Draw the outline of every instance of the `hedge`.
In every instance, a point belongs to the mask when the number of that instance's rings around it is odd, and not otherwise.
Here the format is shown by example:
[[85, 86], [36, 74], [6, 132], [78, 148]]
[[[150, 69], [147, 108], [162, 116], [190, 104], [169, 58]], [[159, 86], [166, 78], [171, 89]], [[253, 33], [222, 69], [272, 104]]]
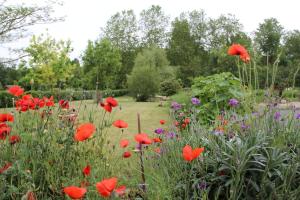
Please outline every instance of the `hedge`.
[[[84, 90], [80, 91], [68, 90], [53, 90], [51, 91], [27, 91], [26, 93], [30, 94], [34, 97], [38, 97], [40, 98], [53, 96], [56, 102], [61, 99], [76, 100], [82, 100], [95, 99], [95, 94], [96, 94], [95, 90]], [[11, 107], [13, 103], [13, 96], [8, 93], [6, 92], [8, 91], [0, 91], [0, 108], [2, 108]], [[128, 90], [126, 89], [121, 89], [119, 90], [107, 90], [101, 91], [102, 97], [113, 96], [113, 97], [117, 97], [122, 96], [128, 94]]]

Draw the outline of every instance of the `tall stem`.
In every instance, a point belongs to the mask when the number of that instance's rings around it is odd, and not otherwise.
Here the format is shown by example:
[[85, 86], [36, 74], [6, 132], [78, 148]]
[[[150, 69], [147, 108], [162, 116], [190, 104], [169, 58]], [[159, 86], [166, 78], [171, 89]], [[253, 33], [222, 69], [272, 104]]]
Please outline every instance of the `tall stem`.
[[[144, 145], [140, 144], [140, 163], [141, 169], [142, 185], [142, 189], [145, 194], [146, 192], [146, 187], [145, 172], [144, 168], [143, 155], [143, 146]], [[141, 128], [140, 115], [141, 114], [137, 113], [138, 129], [138, 133], [140, 134], [141, 132]]]

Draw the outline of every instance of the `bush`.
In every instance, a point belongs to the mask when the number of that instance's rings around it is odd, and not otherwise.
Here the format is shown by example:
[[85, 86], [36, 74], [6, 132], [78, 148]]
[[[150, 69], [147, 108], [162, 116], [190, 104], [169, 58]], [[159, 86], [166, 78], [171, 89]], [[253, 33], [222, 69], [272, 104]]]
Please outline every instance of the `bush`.
[[288, 88], [284, 90], [282, 96], [283, 98], [288, 99], [294, 100], [295, 99], [300, 99], [300, 89], [298, 88], [292, 89], [294, 88]]
[[[195, 78], [192, 86], [192, 90], [193, 96], [198, 97], [201, 101], [202, 105], [199, 112], [203, 114], [204, 119], [214, 119], [216, 115], [218, 115], [221, 110], [225, 110], [229, 108], [228, 101], [233, 98], [234, 98], [241, 102], [245, 99], [246, 93], [242, 92], [241, 81], [229, 72], [217, 74], [205, 77], [201, 77]], [[240, 103], [240, 104], [239, 109], [246, 105]]]
[[138, 101], [146, 101], [150, 98], [155, 96], [159, 89], [159, 75], [155, 69], [150, 67], [135, 67], [132, 72], [132, 73], [128, 78], [128, 88], [131, 95], [133, 97]]
[[176, 94], [181, 87], [181, 86], [178, 80], [172, 79], [168, 79], [170, 80], [166, 80], [162, 82], [161, 81], [160, 87], [160, 91], [161, 95], [168, 96], [170, 96]]
[[[74, 100], [82, 100], [95, 99], [95, 94], [96, 94], [95, 90], [87, 90], [77, 91], [69, 89], [67, 90], [61, 90], [55, 89], [51, 91], [27, 91], [27, 93], [33, 95], [31, 96], [40, 98], [45, 97], [43, 96], [48, 97], [53, 96], [56, 102], [61, 99]], [[12, 107], [13, 103], [13, 96], [8, 93], [6, 92], [8, 91], [0, 91], [0, 107]], [[116, 97], [123, 96], [129, 93], [127, 89], [121, 89], [119, 90], [107, 90], [101, 91], [102, 95], [103, 98], [110, 96]]]

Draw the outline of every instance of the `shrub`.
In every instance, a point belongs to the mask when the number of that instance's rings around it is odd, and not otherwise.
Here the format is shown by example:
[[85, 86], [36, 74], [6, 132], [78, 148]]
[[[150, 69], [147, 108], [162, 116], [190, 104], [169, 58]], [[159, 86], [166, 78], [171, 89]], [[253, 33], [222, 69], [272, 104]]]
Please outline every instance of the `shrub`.
[[138, 101], [146, 101], [157, 93], [159, 89], [159, 75], [155, 69], [150, 67], [135, 67], [132, 72], [132, 73], [128, 78], [128, 88], [131, 95], [133, 97]]
[[288, 88], [284, 90], [282, 96], [284, 98], [293, 100], [294, 99], [300, 99], [300, 89], [298, 88], [292, 89], [294, 88]]
[[172, 79], [168, 79], [170, 80], [166, 80], [160, 83], [160, 93], [165, 96], [170, 96], [176, 94], [181, 87], [181, 86], [178, 80]]

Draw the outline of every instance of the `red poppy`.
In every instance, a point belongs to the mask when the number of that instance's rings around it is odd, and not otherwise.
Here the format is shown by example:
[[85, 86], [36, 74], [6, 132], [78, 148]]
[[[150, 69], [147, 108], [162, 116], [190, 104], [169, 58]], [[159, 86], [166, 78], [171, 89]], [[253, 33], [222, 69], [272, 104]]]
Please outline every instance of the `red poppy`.
[[127, 151], [123, 153], [123, 157], [126, 158], [132, 157], [131, 156], [131, 152]]
[[33, 98], [33, 100], [34, 104], [40, 108], [44, 107], [45, 105], [45, 101], [42, 99], [37, 98]]
[[189, 124], [190, 123], [190, 119], [189, 118], [185, 118], [184, 122], [185, 124]]
[[0, 123], [0, 140], [5, 140], [7, 135], [9, 135], [11, 130], [11, 129], [8, 125], [4, 123]]
[[117, 100], [112, 97], [108, 97], [107, 99], [106, 97], [106, 103], [110, 105], [111, 107], [115, 107], [119, 105], [118, 104]]
[[154, 149], [154, 153], [155, 152], [159, 154], [161, 153], [161, 149], [158, 147]]
[[186, 128], [187, 123], [186, 125], [184, 122], [181, 126], [183, 129]]
[[7, 91], [14, 96], [17, 96], [15, 97], [21, 96], [24, 92], [24, 88], [23, 90], [20, 86], [14, 85], [10, 87], [9, 87]]
[[148, 136], [148, 135], [144, 133], [139, 133], [141, 134], [137, 134], [135, 135], [135, 139], [138, 143], [143, 144], [151, 144], [152, 142], [152, 141]]
[[15, 104], [16, 104], [16, 109], [20, 111], [25, 112], [30, 109], [32, 109], [32, 110], [36, 108], [36, 105], [34, 100], [31, 95], [24, 95], [22, 98], [22, 99], [17, 100]]
[[100, 104], [106, 111], [111, 113], [112, 111], [112, 107], [108, 104]]
[[9, 162], [7, 163], [1, 168], [0, 169], [0, 174], [1, 174], [7, 170], [12, 166], [12, 163]]
[[88, 166], [84, 167], [82, 173], [83, 171], [84, 176], [89, 176], [91, 171], [91, 169], [90, 165], [86, 165]]
[[164, 120], [160, 120], [160, 124], [163, 125], [167, 122]]
[[13, 135], [9, 137], [9, 143], [12, 145], [17, 143], [21, 141], [21, 140], [20, 136], [16, 135]]
[[44, 97], [43, 98], [44, 101], [46, 106], [49, 107], [51, 107], [55, 105], [54, 103], [54, 99], [52, 95], [50, 98]]
[[74, 136], [75, 141], [83, 141], [91, 137], [95, 131], [96, 129], [94, 125], [90, 123], [84, 123], [86, 124], [82, 124], [78, 127]]
[[74, 186], [68, 186], [70, 187], [65, 187], [64, 189], [64, 193], [68, 195], [71, 199], [79, 199], [83, 198], [83, 197], [87, 191], [86, 188], [82, 188]]
[[104, 197], [108, 197], [112, 194], [111, 193], [115, 188], [117, 184], [117, 178], [113, 177], [114, 178], [106, 179], [105, 179], [100, 182], [96, 183], [96, 188], [99, 194]]
[[177, 121], [175, 121], [174, 124], [176, 127], [179, 126], [179, 122]]
[[240, 56], [240, 60], [241, 58], [244, 62], [248, 62], [250, 59], [250, 57], [246, 49], [242, 45], [238, 44], [234, 44], [230, 46], [228, 50], [228, 54], [231, 55], [238, 55]]
[[153, 138], [153, 142], [158, 143], [162, 143], [162, 140], [159, 138]]
[[120, 141], [120, 146], [123, 148], [127, 147], [129, 145], [129, 141], [125, 139]]
[[121, 185], [123, 186], [120, 186], [114, 190], [118, 196], [120, 196], [124, 195], [126, 190], [126, 186], [125, 185]]
[[118, 128], [127, 128], [128, 126], [128, 124], [122, 120], [115, 120], [117, 121], [113, 122], [113, 125]]
[[183, 148], [183, 157], [185, 160], [190, 162], [195, 159], [204, 151], [204, 147], [200, 148], [196, 148], [193, 150], [191, 146], [187, 145]]
[[36, 200], [36, 195], [33, 193], [35, 192], [29, 191], [26, 193], [26, 200]]
[[65, 100], [60, 100], [59, 102], [59, 106], [63, 109], [69, 109], [69, 102]]
[[8, 121], [13, 122], [14, 120], [14, 116], [13, 115], [9, 113], [4, 113], [6, 114], [0, 114], [0, 123], [3, 122], [7, 122]]

